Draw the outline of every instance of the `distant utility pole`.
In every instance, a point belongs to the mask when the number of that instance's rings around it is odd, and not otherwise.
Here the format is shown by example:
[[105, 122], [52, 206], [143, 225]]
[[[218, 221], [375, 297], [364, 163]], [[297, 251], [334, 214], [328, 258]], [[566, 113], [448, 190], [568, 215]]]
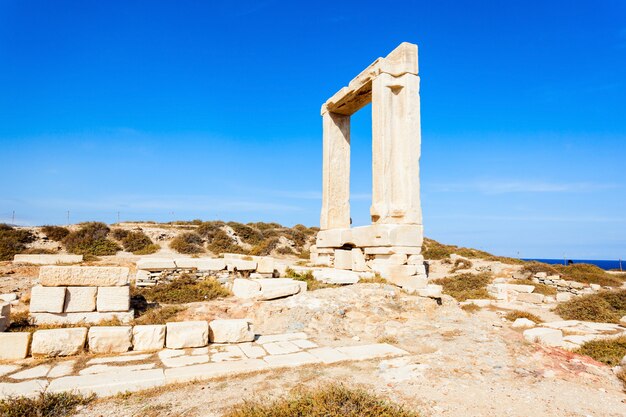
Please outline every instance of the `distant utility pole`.
[[117, 222], [119, 225], [120, 221], [120, 211], [117, 211]]
[[70, 223], [70, 212], [71, 211], [67, 210], [67, 224], [69, 227]]
[[12, 220], [11, 224], [13, 224], [14, 226], [15, 222], [15, 210], [13, 210], [12, 213]]

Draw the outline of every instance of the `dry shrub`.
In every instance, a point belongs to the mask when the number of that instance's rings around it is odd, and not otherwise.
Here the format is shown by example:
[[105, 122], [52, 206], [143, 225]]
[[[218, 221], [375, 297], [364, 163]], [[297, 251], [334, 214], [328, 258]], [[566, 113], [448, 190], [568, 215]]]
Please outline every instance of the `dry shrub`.
[[621, 360], [626, 354], [626, 336], [621, 336], [621, 337], [610, 339], [602, 339], [590, 341], [583, 344], [575, 353], [588, 356], [599, 362], [605, 363], [610, 366], [615, 366], [619, 365]]
[[207, 246], [209, 250], [213, 253], [217, 255], [225, 253], [237, 253], [241, 254], [246, 253], [245, 249], [240, 246], [223, 230], [219, 229], [214, 232]]
[[604, 322], [619, 323], [621, 317], [626, 315], [626, 290], [620, 290], [618, 291], [605, 291], [573, 298], [568, 301], [564, 302], [558, 304], [554, 311], [565, 320], [578, 320], [598, 322]]
[[223, 417], [294, 417], [298, 416], [315, 417], [420, 417], [416, 412], [410, 411], [399, 405], [390, 402], [361, 388], [354, 388], [335, 383], [323, 385], [314, 389], [300, 388], [293, 391], [286, 397], [273, 401], [262, 400], [254, 401], [247, 401], [234, 407], [225, 413]]
[[47, 225], [42, 227], [42, 232], [51, 240], [61, 242], [66, 236], [70, 234], [70, 232], [68, 228], [60, 226]]
[[472, 303], [472, 304], [461, 305], [461, 309], [468, 313], [474, 313], [482, 309], [481, 308], [481, 307], [477, 305]]
[[157, 252], [161, 249], [160, 245], [154, 243], [144, 247], [145, 248], [132, 252], [136, 255], [147, 255], [152, 254]]
[[148, 325], [165, 324], [181, 312], [185, 310], [184, 308], [177, 306], [166, 306], [164, 307], [155, 307], [147, 309], [146, 311], [134, 320], [133, 325]]
[[16, 397], [0, 400], [0, 416], [7, 417], [61, 417], [74, 414], [77, 407], [87, 405], [95, 399], [95, 395], [87, 397], [73, 393], [54, 393], [42, 392], [37, 396], [32, 398], [26, 397]]
[[374, 273], [376, 274], [371, 278], [368, 278], [360, 277], [358, 283], [363, 283], [368, 284], [366, 283], [384, 284], [388, 284], [389, 282], [378, 273]]
[[56, 249], [36, 248], [29, 248], [20, 252], [20, 254], [57, 254], [59, 251]]
[[468, 299], [487, 299], [491, 298], [486, 288], [486, 286], [492, 282], [492, 275], [485, 273], [477, 274], [467, 273], [457, 275], [436, 280], [433, 282], [443, 286], [443, 292], [453, 297], [458, 301], [464, 301]]
[[107, 239], [110, 229], [106, 224], [99, 222], [90, 222], [81, 224], [78, 230], [70, 233], [63, 241], [68, 252], [78, 254], [100, 256], [114, 255], [121, 247], [111, 240]]
[[291, 247], [287, 246], [282, 246], [277, 249], [276, 252], [281, 255], [294, 255], [296, 254]]
[[519, 318], [525, 318], [532, 321], [536, 323], [540, 323], [544, 321], [542, 319], [537, 316], [531, 313], [519, 310], [515, 310], [508, 312], [505, 317], [506, 319], [510, 321], [514, 321]]
[[222, 228], [225, 224], [224, 222], [220, 221], [211, 221], [207, 222], [203, 222], [195, 231], [201, 236], [208, 241], [211, 241], [216, 233], [219, 231], [223, 231]]
[[461, 259], [456, 259], [451, 270], [452, 273], [465, 269], [470, 269], [473, 265], [474, 264], [470, 261], [471, 260], [459, 258]]
[[122, 240], [122, 244], [125, 251], [135, 253], [139, 251], [145, 251], [149, 246], [154, 245], [152, 241], [146, 234], [141, 231], [134, 231], [132, 232], [128, 232]]
[[30, 231], [22, 229], [17, 229], [5, 224], [0, 224], [0, 261], [12, 260], [15, 254], [22, 252], [26, 248], [26, 244], [32, 242], [35, 238]]
[[253, 245], [257, 245], [263, 242], [265, 236], [260, 231], [253, 227], [236, 222], [229, 222], [228, 224], [242, 241], [249, 244]]
[[278, 237], [272, 237], [263, 241], [251, 249], [250, 252], [251, 255], [260, 256], [265, 256], [270, 255], [273, 250], [277, 247], [280, 241]]
[[113, 238], [119, 241], [121, 241], [131, 232], [127, 230], [119, 228], [114, 228], [110, 233]]
[[544, 272], [548, 275], [560, 275], [562, 279], [591, 284], [598, 284], [604, 286], [620, 287], [626, 279], [626, 274], [611, 274], [604, 270], [594, 265], [588, 264], [578, 264], [564, 265], [556, 264], [552, 265], [539, 262], [527, 262], [522, 271], [529, 272], [534, 275], [539, 272]]
[[175, 304], [206, 301], [231, 295], [230, 291], [224, 287], [213, 278], [197, 279], [185, 274], [169, 283], [158, 285], [149, 289], [137, 289], [135, 293], [143, 296], [150, 301], [169, 304]]
[[184, 232], [175, 237], [170, 243], [170, 248], [171, 248], [179, 253], [186, 254], [192, 254], [203, 253], [204, 249], [202, 245], [203, 241], [202, 237], [196, 233], [192, 232]]
[[286, 277], [291, 278], [295, 280], [302, 281], [307, 283], [307, 290], [312, 291], [327, 288], [336, 288], [342, 286], [337, 284], [330, 284], [319, 281], [315, 279], [311, 271], [307, 271], [302, 274], [298, 273], [291, 268], [287, 268], [286, 273]]

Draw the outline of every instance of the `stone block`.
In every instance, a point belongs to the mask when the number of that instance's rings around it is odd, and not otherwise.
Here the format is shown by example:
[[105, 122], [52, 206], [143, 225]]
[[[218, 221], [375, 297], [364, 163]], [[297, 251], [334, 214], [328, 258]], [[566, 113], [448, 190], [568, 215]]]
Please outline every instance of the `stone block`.
[[534, 274], [534, 277], [537, 278], [542, 279], [546, 279], [547, 277], [547, 273], [543, 272], [538, 272]]
[[39, 312], [62, 313], [64, 308], [66, 289], [65, 287], [48, 287], [36, 286], [31, 289], [30, 312]]
[[423, 255], [419, 254], [412, 254], [407, 257], [407, 264], [414, 265], [424, 265], [424, 260], [425, 262]]
[[525, 340], [531, 343], [539, 343], [548, 346], [561, 346], [563, 342], [563, 335], [561, 330], [540, 327], [526, 330], [523, 333]]
[[312, 273], [315, 279], [326, 283], [333, 284], [354, 284], [358, 282], [360, 278], [359, 273], [353, 271], [349, 271], [336, 269], [322, 269], [320, 270], [316, 270]]
[[332, 266], [332, 256], [328, 254], [318, 254], [315, 263], [315, 265], [328, 266]]
[[368, 262], [369, 265], [376, 264], [384, 266], [389, 265], [403, 265], [407, 263], [408, 258], [406, 254], [388, 254], [386, 255], [374, 255], [375, 258], [371, 261]]
[[366, 263], [364, 255], [362, 250], [358, 248], [353, 248], [351, 252], [351, 267], [352, 271], [359, 272], [365, 272], [370, 270]]
[[48, 385], [48, 382], [44, 379], [36, 379], [34, 380], [26, 381], [15, 383], [0, 383], [0, 399], [6, 399], [10, 397], [27, 397], [31, 398], [41, 396], [40, 392], [45, 392]]
[[9, 303], [10, 303], [17, 300], [18, 298], [16, 293], [8, 293], [6, 294], [0, 294], [0, 303], [4, 302]]
[[133, 327], [133, 351], [153, 351], [163, 349], [165, 343], [166, 325], [137, 325]]
[[539, 304], [543, 303], [545, 297], [543, 294], [535, 293], [519, 293], [516, 298], [517, 301], [525, 302], [530, 303]]
[[261, 344], [282, 341], [287, 341], [307, 339], [308, 335], [302, 332], [297, 332], [293, 333], [286, 333], [267, 335], [261, 335], [257, 338], [256, 343]]
[[209, 322], [209, 338], [212, 343], [234, 343], [249, 342], [253, 341], [255, 336], [252, 324], [244, 319], [219, 319]]
[[90, 352], [107, 354], [112, 353], [123, 353], [129, 351], [131, 347], [132, 327], [130, 326], [94, 326], [89, 329], [88, 338], [88, 343]]
[[96, 310], [96, 296], [98, 289], [97, 287], [66, 287], [64, 312], [91, 312]]
[[87, 312], [65, 313], [31, 313], [30, 315], [35, 325], [47, 325], [70, 324], [96, 324], [103, 321], [118, 320], [122, 323], [127, 324], [133, 320], [134, 316], [134, 311], [132, 310], [122, 312]]
[[443, 287], [441, 285], [433, 284], [428, 284], [423, 288], [419, 288], [419, 286], [423, 285], [423, 281], [426, 278], [421, 277], [416, 279], [418, 280], [414, 284], [410, 283], [407, 287], [409, 289], [413, 289], [411, 285], [415, 285], [417, 294], [422, 297], [437, 298], [441, 298], [442, 296]]
[[32, 339], [31, 352], [33, 356], [65, 356], [74, 355], [80, 353], [84, 348], [87, 335], [87, 328], [77, 327], [79, 328], [70, 328], [41, 330], [35, 331]]
[[334, 229], [323, 230], [319, 231], [316, 238], [316, 246], [318, 249], [323, 248], [340, 248], [346, 244], [351, 242], [351, 229], [347, 228], [338, 228]]
[[232, 288], [232, 292], [236, 298], [248, 299], [257, 297], [261, 295], [261, 284], [255, 280], [245, 279], [239, 278], [235, 278], [233, 284]]
[[333, 363], [349, 360], [349, 357], [345, 354], [340, 352], [334, 348], [328, 347], [323, 347], [319, 348], [311, 349], [307, 352], [319, 359], [324, 363], [328, 364]]
[[261, 359], [247, 359], [239, 361], [234, 361], [210, 363], [189, 366], [178, 368], [165, 369], [166, 384], [168, 384], [188, 382], [198, 380], [228, 376], [239, 373], [254, 372], [269, 369], [269, 365]]
[[257, 262], [253, 261], [238, 259], [228, 259], [226, 263], [227, 263], [227, 267], [228, 271], [252, 271], [256, 270], [257, 266]]
[[25, 263], [39, 265], [53, 265], [63, 263], [61, 264], [79, 263], [83, 261], [83, 255], [57, 254], [16, 254], [13, 261], [15, 263]]
[[178, 269], [196, 269], [200, 271], [220, 271], [226, 269], [226, 260], [221, 258], [178, 258], [173, 261]]
[[130, 287], [126, 286], [122, 286], [120, 287], [102, 287], [98, 288], [97, 297], [97, 310], [100, 312], [122, 312], [130, 310]]
[[42, 286], [58, 286], [124, 286], [129, 284], [129, 269], [125, 267], [107, 267], [85, 266], [44, 266], [40, 268], [39, 277]]
[[374, 255], [397, 254], [416, 255], [420, 255], [421, 251], [421, 247], [417, 246], [382, 246], [380, 247], [365, 247], [364, 251], [366, 255]]
[[568, 292], [557, 292], [556, 297], [556, 301], [559, 302], [566, 302], [570, 300], [574, 297], [574, 295]]
[[536, 323], [534, 321], [524, 318], [518, 318], [510, 325], [514, 328], [530, 328], [535, 327]]
[[0, 360], [14, 360], [23, 359], [28, 356], [31, 337], [30, 332], [13, 332], [9, 333], [3, 332], [0, 335]]
[[264, 357], [264, 360], [272, 367], [296, 367], [308, 364], [321, 363], [324, 361], [308, 352], [299, 352], [297, 353], [284, 354], [276, 355], [269, 355]]
[[378, 224], [366, 226], [356, 227], [351, 229], [352, 235], [352, 242], [355, 246], [360, 247], [389, 246], [408, 246], [421, 247], [423, 240], [423, 227], [419, 225], [385, 224]]
[[[287, 278], [272, 278], [270, 279], [260, 279], [256, 280], [261, 286], [261, 293], [258, 299], [265, 300], [269, 300], [288, 296], [300, 293], [302, 289], [302, 282]], [[306, 283], [304, 283], [304, 291], [306, 291]]]
[[137, 261], [136, 267], [140, 270], [157, 271], [161, 271], [171, 269], [176, 269], [176, 265], [173, 259], [159, 258], [142, 258]]
[[117, 394], [138, 391], [165, 385], [165, 378], [163, 369], [153, 369], [134, 371], [129, 371], [121, 369], [114, 373], [108, 373], [104, 376], [100, 374], [72, 376], [68, 376], [52, 380], [46, 391], [52, 393], [70, 391], [84, 395], [89, 395], [94, 394], [100, 397], [112, 396]]
[[169, 349], [179, 349], [197, 347], [202, 347], [208, 345], [209, 325], [207, 321], [187, 321], [185, 322], [171, 322], [166, 324], [166, 347]]
[[10, 318], [11, 312], [11, 303], [9, 302], [4, 302], [0, 301], [0, 316], [3, 316], [7, 318], [7, 319]]
[[275, 262], [273, 258], [269, 257], [262, 257], [258, 259], [257, 271], [258, 273], [271, 274], [273, 274], [275, 269]]
[[334, 252], [334, 267], [337, 269], [350, 270], [352, 266], [352, 255], [351, 250], [336, 249]]

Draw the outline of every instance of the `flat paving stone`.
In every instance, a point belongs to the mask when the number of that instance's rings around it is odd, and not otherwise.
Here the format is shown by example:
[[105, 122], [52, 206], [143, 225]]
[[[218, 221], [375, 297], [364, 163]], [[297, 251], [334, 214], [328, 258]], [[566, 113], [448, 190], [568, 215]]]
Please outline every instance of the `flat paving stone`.
[[271, 335], [260, 335], [254, 342], [262, 344], [266, 343], [284, 341], [303, 339], [307, 339], [309, 336], [302, 332], [297, 332], [295, 333], [287, 333]]
[[277, 355], [293, 353], [301, 351], [301, 348], [294, 344], [288, 341], [279, 341], [277, 342], [270, 342], [263, 345], [264, 349], [271, 355]]
[[135, 371], [153, 369], [155, 368], [156, 364], [152, 363], [145, 364], [140, 364], [121, 366], [112, 366], [104, 364], [93, 365], [84, 369], [79, 371], [79, 375], [84, 375], [103, 374], [114, 373], [122, 371]]
[[48, 378], [56, 378], [68, 375], [74, 372], [73, 371], [76, 360], [70, 360], [58, 364], [53, 367], [47, 375]]
[[296, 353], [293, 353], [281, 355], [269, 355], [263, 358], [270, 366], [275, 367], [293, 367], [300, 366], [308, 364], [317, 363], [321, 363], [322, 360], [307, 352], [300, 352]]
[[255, 372], [269, 369], [268, 364], [260, 359], [247, 359], [240, 361], [224, 362], [210, 363], [177, 368], [165, 369], [165, 379], [167, 384], [187, 382], [196, 380], [200, 380], [238, 374], [249, 372]]
[[45, 377], [51, 369], [51, 365], [41, 365], [37, 366], [15, 373], [9, 377], [11, 378], [16, 379], [29, 379]]
[[209, 353], [209, 347], [203, 347], [201, 348], [193, 348], [191, 351], [191, 355], [204, 355]]
[[240, 344], [239, 346], [240, 348], [247, 357], [253, 359], [262, 357], [268, 354], [267, 353], [260, 345], [258, 345], [249, 343], [247, 344]]
[[166, 367], [171, 368], [182, 367], [191, 365], [198, 364], [206, 363], [210, 361], [209, 355], [194, 355], [190, 356], [186, 355], [182, 356], [170, 358], [162, 358], [161, 361]]
[[45, 390], [48, 385], [48, 381], [39, 379], [40, 380], [33, 380], [15, 383], [0, 383], [0, 399], [5, 399], [11, 397], [17, 397], [21, 396], [32, 397], [39, 395], [41, 391]]
[[299, 339], [295, 340], [291, 340], [290, 342], [294, 344], [300, 348], [305, 349], [313, 348], [317, 348], [318, 346], [317, 344], [311, 341], [304, 339]]
[[239, 360], [247, 358], [242, 350], [237, 346], [227, 346], [220, 348], [215, 352], [211, 354], [211, 358], [212, 362], [217, 362]]
[[137, 361], [145, 360], [153, 356], [153, 354], [143, 354], [125, 355], [109, 357], [101, 357], [92, 359], [87, 362], [88, 365], [96, 364], [111, 363], [123, 363]]
[[15, 371], [21, 368], [19, 365], [0, 365], [0, 377]]
[[132, 392], [156, 387], [164, 385], [165, 381], [164, 371], [161, 369], [150, 369], [152, 370], [130, 371], [119, 371], [115, 373], [107, 374], [106, 378], [99, 374], [92, 375], [70, 376], [63, 377], [53, 380], [48, 386], [47, 391], [52, 393], [68, 391], [72, 391], [84, 395], [96, 394], [98, 396], [110, 396], [129, 391]]
[[320, 347], [318, 348], [311, 349], [307, 351], [307, 352], [318, 358], [323, 362], [329, 364], [334, 363], [351, 359], [344, 353], [338, 351], [337, 349], [329, 347]]
[[408, 352], [385, 343], [375, 344], [356, 346], [341, 347], [335, 348], [340, 352], [345, 354], [349, 359], [356, 360], [363, 360], [381, 357], [404, 355], [408, 354]]
[[163, 350], [158, 352], [158, 357], [162, 360], [164, 359], [177, 357], [186, 355], [186, 353], [184, 350], [172, 349], [165, 349]]

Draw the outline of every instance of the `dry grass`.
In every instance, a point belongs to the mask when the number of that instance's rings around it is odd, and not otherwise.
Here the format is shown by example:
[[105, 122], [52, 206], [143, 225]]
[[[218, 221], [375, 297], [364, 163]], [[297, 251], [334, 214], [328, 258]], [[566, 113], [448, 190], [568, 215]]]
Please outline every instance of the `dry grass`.
[[456, 272], [460, 270], [469, 269], [473, 266], [473, 264], [470, 260], [466, 259], [456, 259], [451, 270], [452, 273]]
[[525, 318], [532, 321], [536, 323], [540, 323], [544, 321], [539, 317], [531, 313], [519, 310], [515, 310], [508, 312], [505, 316], [506, 319], [510, 321], [514, 321], [519, 318]]
[[172, 319], [177, 315], [186, 309], [178, 306], [166, 306], [164, 307], [155, 307], [147, 309], [146, 311], [134, 320], [133, 325], [144, 325], [165, 324], [169, 321], [176, 321]]
[[143, 296], [150, 301], [169, 304], [177, 304], [204, 301], [230, 296], [232, 293], [213, 278], [200, 279], [196, 279], [187, 275], [183, 275], [169, 283], [158, 285], [149, 289], [136, 289], [133, 294]]
[[307, 283], [307, 290], [312, 291], [327, 288], [336, 288], [342, 286], [337, 284], [329, 284], [316, 280], [313, 276], [312, 271], [307, 271], [302, 274], [296, 272], [290, 268], [287, 268], [286, 272], [286, 276], [295, 280], [302, 281]]
[[506, 257], [496, 256], [484, 251], [475, 249], [443, 244], [428, 238], [424, 238], [422, 254], [426, 260], [441, 260], [448, 259], [452, 253], [466, 258], [477, 259], [482, 259], [501, 262], [507, 264], [524, 264], [525, 262], [519, 259]]
[[512, 284], [523, 285], [531, 285], [535, 287], [533, 292], [545, 295], [556, 296], [557, 292], [557, 288], [544, 284], [536, 283], [529, 279], [517, 279], [511, 282]]
[[394, 344], [394, 345], [399, 343], [397, 338], [394, 336], [390, 335], [386, 335], [381, 337], [380, 336], [377, 340], [377, 343], [381, 343]]
[[299, 416], [316, 417], [419, 417], [417, 413], [403, 408], [361, 388], [350, 388], [341, 384], [326, 384], [313, 389], [300, 388], [293, 391], [286, 397], [270, 402], [266, 400], [248, 401], [234, 407], [225, 413], [223, 417], [295, 417]]
[[524, 265], [523, 271], [528, 272], [534, 275], [539, 272], [544, 272], [549, 275], [560, 275], [562, 279], [584, 283], [592, 284], [598, 284], [604, 286], [620, 287], [626, 279], [626, 274], [611, 274], [594, 265], [584, 264], [562, 265], [558, 264], [552, 265], [539, 262], [529, 262]]
[[453, 297], [458, 301], [464, 301], [468, 299], [487, 299], [492, 298], [485, 287], [492, 281], [492, 276], [487, 273], [475, 274], [467, 273], [457, 275], [436, 280], [432, 282], [443, 286], [443, 293], [444, 293]]
[[610, 366], [617, 366], [626, 354], [626, 336], [622, 336], [618, 338], [590, 341], [583, 344], [580, 348], [575, 351], [575, 353], [588, 356], [599, 362], [605, 363]]
[[606, 291], [573, 298], [566, 302], [559, 303], [554, 311], [565, 320], [580, 320], [598, 322], [604, 322], [619, 323], [620, 318], [626, 314], [626, 290], [621, 290], [617, 291]]
[[72, 415], [77, 407], [85, 405], [94, 400], [95, 396], [86, 397], [71, 393], [50, 393], [42, 392], [34, 398], [20, 397], [15, 397], [3, 400], [0, 400], [0, 416], [5, 417], [60, 417]]
[[481, 307], [475, 304], [468, 304], [461, 306], [462, 307], [460, 308], [466, 312], [471, 314], [481, 310]]
[[368, 278], [360, 277], [358, 283], [362, 283], [366, 284], [370, 283], [381, 284], [388, 284], [389, 282], [378, 273], [375, 273], [374, 277], [370, 278]]

